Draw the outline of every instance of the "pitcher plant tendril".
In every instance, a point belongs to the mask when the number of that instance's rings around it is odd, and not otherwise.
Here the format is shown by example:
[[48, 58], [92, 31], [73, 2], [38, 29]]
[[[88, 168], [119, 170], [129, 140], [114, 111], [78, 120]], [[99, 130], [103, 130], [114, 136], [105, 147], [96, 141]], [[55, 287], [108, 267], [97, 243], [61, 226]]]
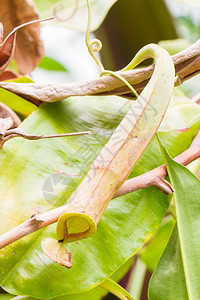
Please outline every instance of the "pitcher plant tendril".
[[93, 39], [90, 41], [91, 22], [91, 13], [90, 4], [89, 0], [86, 0], [88, 9], [88, 20], [85, 38], [86, 45], [90, 54], [97, 64], [101, 73], [100, 72], [100, 76], [107, 75], [111, 75], [121, 80], [132, 92], [136, 97], [136, 99], [139, 95], [138, 94], [133, 87], [129, 84], [127, 80], [122, 77], [124, 76], [122, 76], [116, 72], [114, 72], [110, 70], [106, 70], [101, 62], [96, 56], [94, 53], [95, 52], [100, 52], [100, 51], [102, 48], [102, 42], [98, 39]]
[[99, 68], [100, 72], [106, 71], [105, 70], [102, 63], [101, 62], [94, 53], [95, 52], [99, 52], [102, 48], [102, 44], [100, 40], [96, 39], [94, 39], [90, 41], [91, 22], [91, 15], [90, 4], [89, 0], [85, 0], [87, 1], [88, 13], [88, 19], [86, 31], [85, 40], [86, 45], [88, 49], [89, 53], [95, 61], [97, 64]]
[[53, 16], [54, 16], [56, 20], [63, 22], [66, 22], [73, 18], [73, 17], [76, 13], [78, 9], [79, 5], [79, 0], [76, 0], [75, 3], [74, 7], [72, 11], [68, 16], [64, 17], [59, 16], [58, 13], [59, 7], [62, 7], [63, 5], [63, 3], [61, 2], [56, 3], [53, 10]]
[[[150, 80], [139, 97], [137, 93], [131, 85], [122, 76], [115, 72], [105, 70], [102, 64], [93, 52], [101, 50], [101, 43], [97, 40], [89, 40], [91, 21], [90, 5], [89, 0], [87, 0], [88, 12], [88, 23], [86, 33], [86, 43], [89, 52], [96, 62], [102, 75], [111, 75], [116, 77], [122, 81], [133, 93], [137, 98], [136, 102], [132, 105], [128, 112], [98, 156], [93, 163], [87, 174], [75, 192], [70, 198], [65, 212], [59, 217], [57, 225], [57, 236], [58, 242], [69, 243], [89, 237], [96, 232], [98, 223], [107, 207], [110, 201], [127, 178], [139, 158], [149, 143], [156, 132], [163, 118], [171, 98], [174, 86], [175, 72], [173, 62], [168, 52], [157, 45], [151, 44], [144, 47], [139, 51], [133, 59], [122, 71], [130, 70], [148, 58], [153, 58], [155, 62], [155, 66], [154, 71]], [[51, 240], [47, 239], [42, 242], [42, 248], [46, 255], [68, 268], [72, 266], [71, 260], [71, 256], [64, 247], [59, 244], [59, 247], [51, 247], [55, 242]], [[54, 258], [61, 257], [60, 252], [64, 253], [63, 258], [63, 262]], [[96, 43], [98, 49], [93, 50]]]
[[[67, 243], [75, 241], [91, 236], [97, 230], [97, 225], [107, 206], [114, 195], [124, 182], [132, 170], [133, 167], [151, 140], [162, 120], [170, 100], [173, 89], [175, 72], [171, 58], [165, 50], [156, 45], [151, 44], [146, 46], [140, 50], [131, 63], [131, 67], [135, 66], [147, 58], [151, 57], [155, 59], [155, 70], [149, 82], [138, 99], [133, 104], [128, 112], [98, 156], [92, 165], [88, 173], [72, 196], [64, 214], [59, 218], [57, 226], [57, 235], [58, 241], [63, 241]], [[157, 112], [155, 114], [155, 107]]]

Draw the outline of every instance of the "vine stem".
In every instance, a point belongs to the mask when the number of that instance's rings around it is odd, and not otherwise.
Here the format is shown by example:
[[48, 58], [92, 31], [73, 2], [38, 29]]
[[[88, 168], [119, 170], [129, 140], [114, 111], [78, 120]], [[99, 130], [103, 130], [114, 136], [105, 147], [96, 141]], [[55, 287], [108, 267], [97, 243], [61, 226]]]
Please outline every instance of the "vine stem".
[[[105, 70], [102, 63], [101, 62], [98, 58], [94, 53], [95, 52], [99, 52], [101, 50], [102, 46], [102, 44], [100, 40], [96, 39], [94, 39], [90, 41], [91, 22], [91, 13], [90, 4], [89, 0], [86, 0], [87, 4], [88, 12], [88, 19], [86, 31], [85, 40], [86, 45], [88, 49], [89, 53], [95, 61], [99, 68], [100, 72], [103, 72]], [[96, 43], [97, 48], [94, 48], [94, 46]]]
[[[66, 204], [57, 208], [40, 215], [38, 214], [32, 217], [6, 233], [0, 236], [0, 249], [1, 249], [14, 242], [38, 230], [58, 221], [59, 217], [66, 211]], [[165, 165], [162, 165], [148, 172], [134, 178], [127, 180], [117, 192], [113, 198], [117, 198], [118, 197], [130, 193], [134, 191], [152, 186], [155, 186], [166, 193], [172, 193], [172, 191], [169, 187], [164, 179], [167, 174]], [[190, 147], [174, 159], [182, 165], [187, 165], [193, 161], [200, 157], [200, 129]]]
[[137, 98], [139, 97], [138, 93], [136, 91], [127, 80], [122, 77], [121, 75], [116, 72], [110, 71], [111, 70], [106, 70], [102, 72], [101, 71], [101, 76], [104, 75], [111, 75], [121, 80], [132, 92], [136, 97]]

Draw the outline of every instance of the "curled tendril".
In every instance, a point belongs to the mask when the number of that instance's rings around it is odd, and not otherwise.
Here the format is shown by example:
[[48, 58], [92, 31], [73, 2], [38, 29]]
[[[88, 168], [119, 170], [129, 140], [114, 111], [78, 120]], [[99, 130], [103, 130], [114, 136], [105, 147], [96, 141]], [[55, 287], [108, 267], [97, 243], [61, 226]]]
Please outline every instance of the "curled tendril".
[[126, 84], [136, 97], [137, 98], [139, 97], [138, 93], [136, 91], [126, 79], [122, 76], [116, 72], [110, 71], [111, 70], [106, 70], [102, 72], [101, 72], [100, 76], [107, 75], [111, 75], [119, 79], [125, 84]]
[[97, 64], [101, 73], [100, 72], [100, 76], [107, 75], [111, 75], [117, 78], [123, 82], [123, 83], [129, 87], [129, 88], [138, 99], [139, 96], [135, 89], [129, 84], [125, 78], [117, 73], [109, 70], [105, 70], [102, 63], [101, 62], [94, 53], [95, 52], [99, 52], [102, 48], [102, 42], [98, 39], [93, 39], [90, 41], [89, 35], [90, 37], [91, 23], [91, 13], [89, 0], [86, 0], [88, 9], [88, 21], [87, 26], [85, 39], [86, 45], [90, 54], [93, 58]]
[[[100, 72], [106, 71], [105, 70], [102, 63], [101, 62], [94, 53], [95, 52], [99, 52], [101, 50], [102, 46], [102, 44], [100, 40], [96, 39], [94, 39], [90, 41], [91, 22], [91, 13], [90, 4], [89, 0], [85, 0], [87, 1], [88, 15], [87, 30], [86, 28], [85, 42], [88, 49], [89, 53], [93, 58], [97, 64], [99, 68]], [[96, 47], [93, 46], [97, 45], [96, 46]]]
[[70, 15], [66, 17], [60, 17], [58, 14], [58, 12], [59, 8], [63, 8], [63, 3], [61, 2], [56, 3], [53, 10], [53, 16], [57, 19], [55, 20], [62, 21], [68, 21], [76, 14], [79, 4], [79, 0], [76, 0], [74, 8]]
[[89, 42], [89, 46], [93, 53], [94, 52], [99, 52], [102, 48], [102, 42], [98, 39], [93, 39]]

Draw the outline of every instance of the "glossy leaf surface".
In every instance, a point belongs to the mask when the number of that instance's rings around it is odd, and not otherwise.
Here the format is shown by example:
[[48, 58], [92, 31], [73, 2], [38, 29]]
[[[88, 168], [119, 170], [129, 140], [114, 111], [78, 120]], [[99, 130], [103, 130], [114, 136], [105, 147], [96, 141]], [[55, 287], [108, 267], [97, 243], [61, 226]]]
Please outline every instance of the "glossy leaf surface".
[[[3, 233], [30, 217], [34, 213], [48, 210], [64, 203], [74, 190], [86, 173], [92, 163], [113, 131], [119, 123], [130, 105], [128, 101], [115, 97], [75, 97], [61, 102], [43, 105], [23, 122], [21, 126], [26, 133], [43, 134], [48, 134], [87, 130], [91, 130], [93, 134], [89, 136], [72, 137], [65, 139], [34, 141], [25, 141], [19, 138], [7, 142], [1, 152], [0, 170], [4, 170], [0, 177], [0, 192], [1, 196], [0, 211], [1, 224], [0, 232]], [[29, 295], [40, 298], [51, 298], [66, 294], [83, 292], [96, 286], [109, 276], [131, 256], [140, 249], [155, 231], [166, 213], [169, 203], [168, 197], [153, 187], [112, 200], [98, 226], [97, 234], [78, 243], [70, 243], [67, 248], [72, 255], [73, 268], [67, 269], [54, 262], [43, 253], [40, 242], [48, 237], [56, 238], [54, 224], [29, 236], [0, 251], [0, 281], [4, 289], [14, 294]], [[178, 127], [178, 121], [173, 120], [173, 125], [169, 127], [170, 115], [166, 117], [167, 122], [163, 122], [162, 129], [168, 129], [159, 134], [164, 138], [167, 149], [174, 157], [188, 148], [200, 127], [199, 106], [185, 100], [185, 114], [182, 118], [182, 125], [190, 123], [189, 129], [185, 132], [173, 130], [173, 126]], [[152, 140], [136, 165], [131, 175], [136, 176], [149, 170], [164, 162], [157, 141]], [[176, 111], [176, 115], [182, 115], [182, 104], [169, 108], [169, 114]]]
[[200, 280], [200, 228], [200, 182], [198, 178], [189, 170], [185, 167], [172, 160], [168, 154], [164, 147], [162, 147], [164, 156], [167, 164], [167, 168], [170, 180], [175, 190], [174, 195], [175, 206], [176, 210], [178, 231], [180, 242], [180, 246], [184, 269], [186, 283], [188, 294], [190, 300], [199, 299], [200, 297], [200, 288], [199, 284]]
[[[105, 295], [109, 292], [105, 289], [99, 286], [97, 286], [97, 287], [89, 291], [82, 294], [78, 294], [66, 295], [59, 297], [53, 299], [57, 300], [102, 300]], [[130, 258], [127, 262], [116, 271], [111, 277], [111, 279], [117, 282], [122, 279], [123, 276], [127, 273], [131, 266], [133, 262], [133, 258]], [[14, 297], [13, 300], [36, 300], [36, 298], [34, 298], [27, 296], [16, 296], [18, 297]], [[9, 298], [1, 299], [0, 297], [0, 300], [6, 300], [11, 298]]]

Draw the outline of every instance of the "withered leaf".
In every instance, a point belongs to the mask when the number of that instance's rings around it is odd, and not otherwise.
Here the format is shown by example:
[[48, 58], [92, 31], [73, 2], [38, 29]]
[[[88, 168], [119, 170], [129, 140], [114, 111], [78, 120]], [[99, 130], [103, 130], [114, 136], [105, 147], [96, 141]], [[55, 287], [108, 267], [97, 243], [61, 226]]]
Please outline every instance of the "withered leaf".
[[17, 74], [14, 72], [10, 70], [6, 70], [1, 74], [0, 75], [0, 81], [10, 80], [13, 79], [11, 80], [15, 79], [19, 77], [18, 74]]
[[15, 112], [9, 108], [9, 107], [4, 104], [0, 102], [0, 118], [7, 119], [7, 118], [11, 118], [13, 122], [13, 125], [6, 129], [14, 128], [13, 127], [15, 128], [19, 126], [21, 122], [21, 121]]
[[[9, 64], [13, 56], [15, 43], [15, 37], [16, 33], [15, 33], [11, 35], [2, 43], [1, 44], [0, 47], [0, 75], [3, 73]], [[3, 30], [3, 26], [1, 22], [0, 25], [0, 43], [1, 41], [2, 42]], [[1, 7], [1, 3], [0, 1], [0, 5]]]
[[10, 118], [2, 119], [4, 118], [0, 118], [0, 137], [4, 135], [7, 130], [13, 126], [13, 123], [12, 118], [8, 117]]
[[[43, 47], [42, 42], [40, 38], [40, 25], [36, 23], [23, 28], [17, 33], [14, 55], [20, 74], [27, 74], [31, 72], [37, 66], [43, 55]], [[32, 0], [0, 0], [0, 21], [2, 22], [4, 30], [4, 37], [8, 35], [14, 28], [29, 21], [38, 20], [38, 14], [36, 10], [35, 6]], [[0, 46], [0, 68], [3, 67], [5, 71], [5, 63], [6, 67], [10, 61], [14, 45], [13, 46], [16, 33], [15, 33], [9, 37], [6, 44], [3, 44]], [[2, 35], [2, 26], [0, 26], [0, 39]], [[2, 59], [3, 63], [1, 63]]]
[[41, 242], [42, 248], [45, 254], [50, 258], [56, 262], [60, 263], [59, 264], [68, 268], [71, 268], [72, 266], [71, 258], [71, 254], [67, 252], [67, 250], [64, 246], [62, 242], [58, 242], [58, 241], [52, 238], [48, 238]]

